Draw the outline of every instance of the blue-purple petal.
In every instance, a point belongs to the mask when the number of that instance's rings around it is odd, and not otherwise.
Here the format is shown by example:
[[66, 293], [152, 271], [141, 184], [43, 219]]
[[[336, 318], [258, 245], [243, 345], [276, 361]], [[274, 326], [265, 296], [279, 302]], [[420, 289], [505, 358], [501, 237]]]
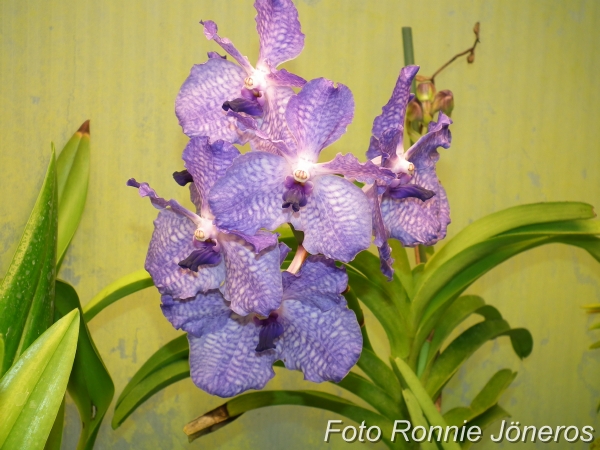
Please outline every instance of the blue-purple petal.
[[[208, 206], [207, 199], [208, 193], [218, 179], [225, 175], [226, 171], [231, 165], [234, 159], [240, 155], [239, 150], [229, 142], [218, 140], [211, 144], [207, 137], [202, 136], [190, 139], [183, 153], [183, 159], [185, 162], [185, 166], [192, 176], [196, 187], [200, 195], [202, 205]], [[203, 211], [204, 215], [209, 211]]]
[[282, 359], [287, 369], [303, 371], [305, 379], [314, 382], [333, 381], [338, 382], [343, 379], [358, 360], [362, 349], [362, 335], [354, 312], [348, 309], [346, 301], [342, 299], [339, 303], [324, 313], [310, 304], [294, 300], [285, 300], [278, 320], [283, 324], [284, 332], [277, 342], [278, 359]]
[[338, 153], [332, 161], [315, 165], [315, 173], [322, 174], [326, 173], [343, 175], [349, 179], [358, 181], [367, 184], [373, 184], [377, 181], [386, 185], [396, 178], [395, 174], [389, 170], [378, 166], [369, 161], [362, 163], [352, 154], [348, 153], [344, 155]]
[[268, 248], [275, 246], [278, 242], [278, 234], [260, 230], [254, 235], [249, 235], [241, 232], [235, 231], [231, 231], [227, 233], [231, 234], [236, 235], [252, 246], [254, 252], [259, 253]]
[[402, 68], [398, 78], [391, 97], [387, 103], [382, 109], [382, 114], [375, 118], [372, 129], [372, 135], [378, 138], [382, 136], [383, 132], [390, 128], [395, 129], [402, 129], [404, 125], [404, 120], [406, 112], [406, 108], [410, 98], [410, 89], [412, 81], [420, 67], [415, 65]]
[[253, 247], [241, 238], [232, 234], [220, 233], [218, 239], [224, 258], [227, 276], [222, 290], [226, 299], [231, 302], [231, 308], [235, 313], [244, 316], [253, 312], [267, 317], [271, 312], [280, 306], [282, 294], [282, 287], [280, 267], [280, 249], [275, 245], [256, 254]]
[[351, 91], [341, 83], [335, 87], [333, 82], [324, 78], [318, 78], [308, 82], [299, 93], [290, 99], [285, 114], [287, 124], [296, 142], [298, 150], [298, 156], [312, 162], [316, 162], [321, 150], [339, 139], [344, 133], [351, 122], [354, 114], [354, 100]]
[[236, 158], [224, 176], [216, 182], [209, 194], [209, 201], [210, 207], [215, 217], [215, 225], [223, 230], [238, 231], [251, 235], [261, 228], [273, 230], [287, 221], [288, 216], [281, 207], [284, 188], [284, 179], [291, 173], [291, 169], [284, 157], [264, 152], [250, 152]]
[[204, 267], [195, 272], [180, 267], [178, 263], [186, 258], [196, 249], [193, 236], [196, 226], [192, 221], [168, 209], [162, 209], [154, 223], [155, 227], [146, 258], [145, 268], [151, 275], [156, 286], [161, 294], [168, 295], [178, 299], [194, 298], [198, 292], [205, 292], [219, 287], [225, 277], [225, 268], [223, 263], [213, 266]]
[[204, 294], [198, 293], [195, 298], [184, 301], [174, 299], [166, 294], [161, 297], [162, 302], [161, 308], [165, 316], [173, 326], [197, 337], [213, 332], [224, 327], [227, 320], [231, 314], [231, 311], [218, 290], [213, 290]]
[[222, 38], [217, 34], [218, 28], [215, 22], [209, 20], [200, 22], [204, 27], [204, 34], [207, 39], [215, 41], [244, 68], [248, 74], [252, 72], [253, 68], [246, 57], [242, 55], [228, 38]]
[[279, 69], [281, 70], [276, 70], [267, 75], [267, 79], [271, 85], [278, 86], [298, 87], [302, 87], [306, 84], [306, 80], [299, 76], [289, 72], [284, 69]]
[[306, 206], [298, 213], [292, 215], [291, 223], [298, 230], [304, 231], [304, 239], [303, 246], [311, 254], [323, 254], [329, 258], [345, 262], [351, 261], [357, 253], [368, 248], [370, 244], [372, 227], [371, 214], [368, 201], [361, 189], [343, 178], [332, 175], [323, 175], [313, 178], [314, 185], [313, 191]]
[[304, 35], [301, 31], [301, 27], [298, 18], [298, 13], [294, 4], [291, 0], [256, 0], [254, 5], [257, 11], [256, 21], [260, 42], [260, 50], [259, 63], [265, 63], [274, 68], [284, 62], [292, 59], [299, 55], [303, 48], [304, 44]]
[[347, 287], [348, 281], [348, 277], [344, 268], [339, 268], [335, 265], [335, 261], [319, 255], [320, 256], [310, 256], [304, 263], [300, 269], [295, 275], [288, 272], [283, 272], [283, 298], [284, 302], [288, 300], [297, 300], [307, 305], [315, 307], [322, 311], [327, 311], [340, 303], [343, 299], [341, 294]]
[[223, 397], [231, 397], [250, 389], [262, 389], [274, 375], [272, 366], [275, 360], [275, 350], [269, 350], [259, 353], [255, 351], [259, 341], [259, 335], [260, 329], [248, 318], [233, 318], [229, 317], [222, 328], [198, 337], [188, 334], [188, 338], [190, 346], [190, 374], [193, 381], [198, 387], [211, 394]]
[[387, 240], [388, 236], [381, 213], [380, 204], [380, 197], [377, 186], [373, 185], [368, 188], [364, 191], [369, 203], [371, 210], [374, 241], [374, 246], [381, 247]]
[[182, 86], [176, 100], [176, 113], [185, 134], [191, 137], [198, 136], [208, 136], [212, 140], [222, 139], [234, 143], [245, 143], [246, 139], [242, 132], [236, 128], [236, 120], [228, 115], [222, 108], [224, 102], [238, 98], [244, 85], [245, 71], [234, 63], [224, 59], [216, 58], [211, 58], [206, 62], [192, 67], [190, 74]]

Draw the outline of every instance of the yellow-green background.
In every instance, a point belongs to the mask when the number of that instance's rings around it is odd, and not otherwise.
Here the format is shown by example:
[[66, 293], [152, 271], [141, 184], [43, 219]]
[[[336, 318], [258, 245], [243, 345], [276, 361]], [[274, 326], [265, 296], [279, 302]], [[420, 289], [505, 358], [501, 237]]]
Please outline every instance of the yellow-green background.
[[[302, 55], [285, 67], [308, 79], [323, 76], [350, 86], [356, 98], [356, 117], [344, 138], [325, 152], [328, 157], [339, 151], [365, 156], [372, 120], [389, 96], [402, 63], [401, 26], [413, 26], [416, 60], [429, 75], [447, 59], [472, 44], [472, 25], [480, 20], [482, 41], [473, 66], [459, 61], [437, 78], [437, 87], [453, 89], [456, 101], [452, 148], [443, 153], [437, 170], [448, 192], [452, 218], [449, 236], [481, 216], [516, 204], [549, 200], [581, 200], [600, 206], [600, 128], [598, 124], [600, 56], [600, 1], [516, 0], [407, 1], [389, 0], [303, 0], [297, 2], [307, 43]], [[186, 198], [169, 174], [183, 167], [179, 156], [186, 142], [174, 114], [174, 99], [191, 66], [204, 61], [206, 52], [217, 47], [204, 39], [199, 19], [212, 19], [251, 61], [256, 59], [258, 46], [251, 0], [124, 0], [1, 0], [0, 11], [0, 270], [5, 271], [41, 184], [52, 139], [59, 149], [84, 119], [91, 119], [93, 153], [88, 207], [60, 275], [75, 285], [84, 303], [110, 281], [142, 267], [156, 211], [124, 183], [131, 176], [148, 181], [165, 197]], [[522, 363], [515, 357], [506, 338], [486, 345], [472, 358], [445, 390], [445, 408], [468, 402], [494, 371], [507, 366], [520, 373], [500, 402], [521, 424], [600, 426], [594, 409], [600, 398], [600, 353], [585, 350], [600, 334], [586, 331], [591, 322], [579, 305], [600, 301], [600, 265], [581, 250], [553, 245], [521, 255], [488, 274], [470, 289], [498, 307], [512, 325], [530, 328], [535, 340], [534, 353]], [[135, 371], [158, 348], [177, 334], [160, 314], [158, 294], [150, 288], [109, 308], [90, 323], [91, 330], [119, 393]], [[222, 403], [195, 388], [187, 379], [152, 397], [116, 431], [110, 429], [111, 410], [100, 432], [96, 447], [110, 449], [154, 449], [189, 448], [181, 429], [184, 423]], [[279, 407], [251, 412], [228, 427], [191, 444], [190, 448], [220, 448], [227, 449], [328, 447], [322, 440], [328, 413], [300, 407]], [[301, 375], [278, 370], [278, 376], [266, 388], [315, 388], [301, 381]], [[74, 448], [79, 428], [75, 407], [69, 402], [64, 448]], [[494, 445], [487, 439], [480, 448], [512, 448], [513, 444]], [[329, 447], [344, 448], [347, 444], [335, 437]], [[537, 444], [539, 448], [566, 448], [562, 445]], [[376, 333], [375, 340], [383, 349], [383, 336]]]

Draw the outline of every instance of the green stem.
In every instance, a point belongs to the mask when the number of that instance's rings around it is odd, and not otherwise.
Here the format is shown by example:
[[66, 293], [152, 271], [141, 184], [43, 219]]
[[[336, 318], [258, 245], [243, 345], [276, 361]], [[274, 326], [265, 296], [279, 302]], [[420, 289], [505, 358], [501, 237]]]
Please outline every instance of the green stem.
[[[404, 65], [407, 66], [415, 64], [414, 52], [412, 36], [412, 27], [402, 27], [402, 36], [404, 56]], [[414, 79], [411, 86], [411, 91], [413, 94], [416, 93], [416, 82]]]

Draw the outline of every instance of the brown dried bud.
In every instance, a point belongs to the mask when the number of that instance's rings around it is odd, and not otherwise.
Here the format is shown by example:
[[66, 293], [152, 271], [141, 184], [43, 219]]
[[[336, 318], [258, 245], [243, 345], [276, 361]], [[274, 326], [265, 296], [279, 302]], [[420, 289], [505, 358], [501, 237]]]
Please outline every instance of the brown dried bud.
[[480, 25], [480, 24], [478, 21], [474, 26], [473, 31], [478, 39], [479, 39]]
[[467, 62], [470, 64], [474, 62], [475, 58], [475, 56], [473, 52], [471, 52], [467, 58]]
[[406, 118], [409, 123], [419, 122], [423, 120], [423, 111], [419, 103], [415, 98], [407, 105]]
[[454, 107], [454, 101], [452, 92], [449, 90], [442, 90], [435, 95], [432, 108], [432, 114], [441, 110], [445, 115], [450, 116]]
[[431, 81], [425, 81], [417, 84], [416, 96], [420, 102], [427, 102], [432, 100], [436, 92], [435, 87]]

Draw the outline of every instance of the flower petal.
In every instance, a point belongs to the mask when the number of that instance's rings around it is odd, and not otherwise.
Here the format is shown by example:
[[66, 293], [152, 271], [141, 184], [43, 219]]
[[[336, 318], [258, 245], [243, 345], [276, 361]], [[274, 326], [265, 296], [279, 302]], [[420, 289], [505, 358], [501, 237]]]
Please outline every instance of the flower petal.
[[249, 235], [236, 231], [231, 231], [227, 233], [231, 234], [236, 235], [252, 246], [255, 253], [260, 253], [265, 249], [273, 246], [278, 243], [278, 233], [271, 233], [264, 231], [260, 230], [253, 236]]
[[[208, 203], [207, 201], [208, 193], [217, 180], [225, 175], [227, 169], [232, 163], [234, 159], [240, 155], [239, 150], [228, 142], [220, 140], [215, 141], [211, 144], [208, 137], [203, 136], [201, 137], [195, 137], [190, 140], [183, 153], [183, 159], [185, 162], [185, 166], [192, 176], [196, 187], [201, 198], [201, 203], [208, 210]], [[209, 211], [202, 211], [204, 216]]]
[[339, 303], [327, 311], [322, 312], [310, 304], [295, 300], [286, 300], [282, 306], [279, 320], [285, 331], [277, 343], [278, 359], [282, 359], [288, 369], [303, 371], [305, 379], [314, 382], [333, 381], [338, 382], [343, 379], [358, 360], [362, 349], [362, 335], [354, 312], [348, 309], [346, 302], [343, 298]]
[[388, 237], [381, 213], [380, 205], [381, 197], [378, 195], [377, 188], [374, 184], [364, 191], [369, 202], [369, 205], [371, 209], [372, 221], [373, 235], [375, 238], [374, 243], [377, 247], [381, 247]]
[[331, 175], [324, 175], [313, 178], [314, 184], [313, 191], [306, 206], [298, 213], [292, 215], [291, 223], [298, 230], [304, 231], [304, 239], [303, 246], [311, 254], [321, 253], [329, 258], [345, 262], [351, 261], [357, 253], [369, 247], [372, 228], [371, 217], [368, 200], [363, 192], [356, 186], [343, 178]]
[[193, 236], [196, 226], [192, 221], [168, 209], [162, 209], [154, 223], [155, 227], [146, 258], [145, 267], [152, 277], [156, 286], [161, 294], [170, 296], [177, 299], [183, 299], [195, 297], [198, 292], [205, 292], [209, 290], [218, 288], [225, 277], [225, 268], [223, 263], [213, 266], [207, 266], [200, 268], [197, 273], [180, 267], [178, 263], [186, 258], [195, 250]]
[[341, 293], [347, 288], [348, 278], [344, 267], [340, 268], [336, 266], [334, 261], [323, 256], [310, 256], [304, 263], [298, 273], [294, 274], [287, 272], [283, 272], [283, 300], [297, 300], [309, 306], [315, 307], [322, 311], [326, 311], [340, 303], [343, 299]]
[[372, 129], [372, 135], [378, 138], [382, 136], [383, 132], [390, 128], [397, 129], [402, 129], [404, 125], [404, 120], [407, 106], [410, 99], [410, 89], [412, 81], [419, 69], [419, 66], [413, 65], [402, 68], [391, 97], [387, 103], [382, 109], [382, 114], [375, 118]]
[[231, 302], [231, 308], [234, 312], [243, 316], [251, 313], [255, 313], [266, 316], [281, 305], [282, 287], [280, 267], [280, 249], [275, 245], [256, 254], [253, 247], [241, 238], [232, 234], [220, 233], [218, 239], [224, 257], [227, 276], [223, 288], [224, 297]]
[[242, 55], [228, 38], [222, 38], [217, 34], [218, 30], [217, 24], [211, 20], [199, 22], [204, 26], [204, 34], [207, 39], [215, 41], [244, 68], [249, 75], [254, 70], [251, 64], [249, 63], [248, 58]]
[[194, 299], [186, 301], [176, 300], [169, 296], [163, 295], [161, 299], [162, 301], [161, 308], [165, 316], [176, 329], [181, 329], [197, 337], [216, 331], [224, 327], [228, 318], [231, 314], [231, 311], [218, 290], [208, 291], [206, 294], [198, 293]]
[[251, 235], [261, 228], [273, 230], [287, 221], [287, 215], [282, 208], [282, 199], [285, 177], [291, 173], [291, 169], [283, 157], [263, 152], [250, 152], [236, 158], [224, 176], [216, 182], [209, 194], [209, 203], [212, 211], [215, 216], [215, 226], [225, 230], [239, 231]]
[[317, 162], [320, 151], [340, 138], [344, 133], [351, 122], [354, 114], [354, 100], [350, 89], [340, 83], [336, 88], [333, 82], [324, 78], [318, 78], [308, 82], [299, 93], [290, 99], [285, 114], [288, 126], [297, 143], [298, 151], [298, 156], [312, 162]]
[[362, 163], [351, 153], [343, 155], [339, 152], [332, 161], [315, 165], [314, 170], [316, 174], [338, 174], [343, 175], [349, 179], [358, 181], [367, 184], [373, 184], [378, 181], [387, 185], [396, 178], [395, 174], [389, 170], [378, 166], [369, 161]]
[[249, 389], [262, 389], [274, 375], [272, 365], [275, 360], [275, 350], [269, 350], [259, 353], [255, 351], [259, 341], [259, 328], [250, 320], [246, 318], [229, 318], [221, 329], [205, 334], [198, 338], [190, 334], [188, 336], [190, 347], [190, 372], [192, 380], [197, 386], [210, 394], [222, 397], [231, 397]]
[[257, 29], [260, 40], [260, 50], [259, 63], [262, 62], [266, 63], [274, 68], [284, 62], [292, 59], [299, 55], [304, 46], [304, 35], [301, 31], [301, 27], [298, 18], [298, 13], [294, 4], [291, 0], [257, 0], [254, 5], [258, 13], [256, 17]]
[[284, 69], [279, 69], [281, 70], [276, 70], [267, 75], [266, 77], [270, 84], [278, 86], [302, 87], [306, 84], [306, 80], [301, 77], [291, 73]]
[[190, 74], [180, 89], [176, 101], [176, 113], [185, 134], [191, 137], [198, 136], [207, 136], [213, 140], [222, 139], [234, 143], [245, 143], [245, 137], [236, 127], [236, 119], [228, 117], [222, 106], [225, 101], [234, 99], [240, 96], [240, 92], [244, 85], [245, 71], [237, 65], [227, 60], [218, 58], [211, 58], [206, 62], [192, 67]]

